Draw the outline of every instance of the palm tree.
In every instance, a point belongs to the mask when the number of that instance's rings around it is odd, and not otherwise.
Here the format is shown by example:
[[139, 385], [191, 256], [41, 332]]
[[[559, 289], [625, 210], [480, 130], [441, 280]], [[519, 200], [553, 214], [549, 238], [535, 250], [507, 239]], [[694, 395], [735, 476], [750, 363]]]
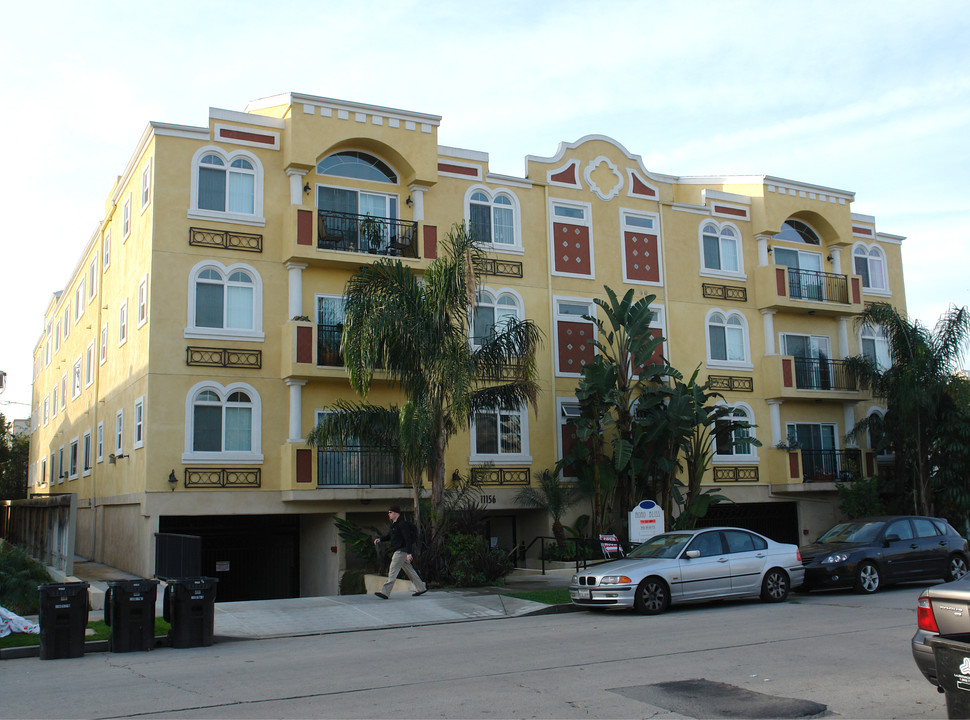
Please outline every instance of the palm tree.
[[567, 484], [562, 482], [557, 471], [550, 469], [545, 469], [538, 475], [538, 483], [536, 487], [529, 486], [521, 488], [514, 498], [516, 503], [536, 507], [548, 513], [553, 519], [552, 530], [558, 546], [563, 549], [566, 545], [565, 533], [561, 520], [564, 514], [574, 505], [578, 502], [581, 496], [577, 487], [573, 484]]
[[[468, 340], [483, 253], [463, 224], [455, 224], [441, 243], [442, 255], [432, 261], [422, 277], [398, 260], [384, 259], [361, 268], [346, 284], [342, 352], [351, 383], [363, 402], [338, 404], [308, 436], [309, 444], [336, 445], [354, 438], [397, 450], [414, 487], [416, 519], [420, 510], [417, 501], [422, 475], [431, 485], [432, 511], [436, 516], [444, 501], [445, 451], [450, 438], [468, 426], [472, 415], [480, 410], [531, 405], [535, 410], [538, 387], [536, 378], [535, 355], [541, 333], [531, 321], [511, 321], [498, 327], [474, 349]], [[402, 391], [403, 403], [400, 407], [377, 408], [365, 402], [376, 370]], [[367, 419], [384, 418], [368, 427]]]
[[947, 422], [956, 409], [966, 413], [966, 408], [956, 408], [960, 380], [956, 373], [970, 337], [970, 310], [952, 306], [940, 319], [932, 332], [917, 321], [910, 321], [887, 303], [873, 303], [857, 320], [861, 326], [881, 329], [888, 345], [890, 367], [881, 368], [871, 357], [860, 356], [850, 359], [850, 366], [864, 386], [870, 387], [874, 397], [881, 398], [887, 403], [885, 417], [878, 421], [872, 416], [856, 424], [850, 434], [857, 436], [871, 428], [886, 449], [891, 448], [895, 455], [897, 477], [906, 478], [912, 489], [916, 513], [932, 515], [934, 511], [933, 485], [938, 469], [933, 460], [934, 448], [943, 436]]

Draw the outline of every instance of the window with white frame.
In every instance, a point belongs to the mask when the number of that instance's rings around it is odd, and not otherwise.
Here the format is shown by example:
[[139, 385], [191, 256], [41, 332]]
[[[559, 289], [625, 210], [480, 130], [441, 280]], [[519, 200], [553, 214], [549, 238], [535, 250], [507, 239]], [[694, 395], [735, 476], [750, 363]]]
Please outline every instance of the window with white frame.
[[473, 414], [471, 426], [471, 462], [531, 462], [528, 445], [528, 416], [525, 407], [520, 408], [480, 409]]
[[518, 201], [514, 194], [506, 190], [493, 191], [482, 186], [475, 186], [466, 193], [466, 218], [474, 238], [483, 244], [490, 245], [497, 249], [521, 248], [518, 230]]
[[595, 276], [592, 227], [592, 209], [590, 203], [577, 203], [558, 200], [550, 200], [550, 239], [551, 245], [550, 250], [553, 262], [553, 274], [591, 278]]
[[803, 221], [793, 218], [789, 218], [782, 225], [778, 233], [774, 235], [774, 239], [792, 242], [813, 245], [821, 245], [821, 238], [813, 228]]
[[726, 312], [719, 309], [711, 309], [705, 318], [707, 347], [707, 366], [712, 367], [722, 367], [751, 368], [748, 351], [747, 330], [746, 322], [741, 312]]
[[702, 274], [725, 275], [734, 277], [743, 276], [743, 268], [740, 231], [733, 225], [729, 223], [720, 223], [712, 221], [703, 221], [700, 227], [700, 245], [702, 264]]
[[46, 337], [44, 351], [44, 365], [46, 368], [50, 364], [52, 356], [52, 326], [50, 322], [47, 322], [45, 331]]
[[882, 294], [889, 295], [886, 260], [882, 249], [877, 245], [856, 244], [853, 249], [853, 261], [855, 273], [861, 276], [863, 288], [871, 294]]
[[43, 405], [43, 425], [46, 426], [49, 424], [50, 416], [50, 395], [44, 396]]
[[120, 346], [124, 345], [127, 340], [128, 301], [125, 299], [120, 308], [119, 313], [119, 321], [118, 344]]
[[626, 210], [620, 210], [621, 230], [621, 252], [624, 280], [629, 283], [659, 285], [662, 281], [662, 273], [660, 252], [659, 215], [652, 213], [645, 213]]
[[192, 188], [190, 217], [196, 217], [241, 222], [249, 224], [263, 224], [262, 211], [262, 200], [263, 168], [256, 156], [244, 150], [229, 152], [211, 146], [198, 150], [192, 160]]
[[61, 338], [61, 323], [59, 319], [55, 324], [54, 331], [54, 353], [58, 352], [60, 348]]
[[47, 470], [48, 466], [47, 457], [40, 459], [40, 466], [39, 481], [38, 485], [44, 485], [47, 479]]
[[85, 388], [89, 387], [93, 382], [94, 376], [95, 350], [95, 346], [93, 341], [86, 347], [85, 358], [84, 383]]
[[592, 342], [597, 331], [591, 321], [586, 320], [584, 316], [596, 317], [595, 305], [592, 301], [580, 298], [556, 297], [554, 303], [555, 350], [556, 358], [556, 374], [560, 376], [579, 376], [586, 364], [593, 361], [595, 354], [595, 346]]
[[89, 303], [94, 298], [97, 288], [97, 268], [98, 264], [96, 255], [90, 262], [88, 274], [88, 294], [87, 298]]
[[[713, 463], [753, 462], [757, 460], [757, 448], [750, 440], [755, 437], [755, 418], [752, 408], [746, 403], [740, 402], [731, 406], [732, 414], [715, 421], [715, 430], [722, 429], [715, 437], [715, 453]], [[737, 428], [729, 433], [723, 428], [732, 422], [746, 422], [750, 427]]]
[[90, 474], [92, 467], [92, 435], [90, 429], [84, 433], [82, 441], [82, 472], [85, 476]]
[[58, 398], [58, 388], [56, 384], [55, 384], [52, 390], [51, 396], [52, 398], [52, 415], [55, 419], [57, 416], [59, 411]]
[[137, 328], [143, 326], [147, 321], [147, 301], [148, 297], [147, 292], [148, 276], [146, 275], [139, 284], [138, 288], [137, 303]]
[[221, 462], [232, 461], [262, 463], [263, 458], [261, 451], [261, 403], [259, 395], [249, 384], [235, 383], [225, 386], [215, 382], [202, 382], [194, 386], [189, 392], [186, 399], [185, 443], [184, 462]]
[[877, 451], [877, 457], [884, 458], [891, 457], [893, 453], [891, 448], [887, 447], [880, 449], [881, 441], [881, 434], [884, 427], [885, 411], [879, 408], [872, 408], [867, 414], [868, 425], [867, 430], [867, 439], [870, 450]]
[[131, 231], [131, 195], [129, 194], [124, 204], [123, 209], [122, 225], [123, 241], [124, 243], [128, 238]]
[[328, 175], [382, 183], [397, 184], [398, 178], [393, 169], [386, 163], [375, 156], [359, 151], [340, 151], [327, 156], [317, 164], [317, 173], [321, 175]]
[[151, 200], [152, 163], [150, 159], [143, 171], [141, 181], [141, 209], [144, 210]]
[[100, 351], [99, 364], [104, 364], [107, 358], [108, 336], [108, 325], [106, 324], [101, 327], [100, 342]]
[[506, 328], [513, 322], [523, 320], [522, 303], [520, 296], [514, 291], [507, 289], [495, 291], [483, 286], [478, 292], [473, 313], [473, 345], [478, 346]]
[[189, 276], [189, 314], [185, 337], [232, 337], [249, 340], [262, 340], [262, 287], [260, 275], [252, 268], [243, 264], [225, 266], [215, 261], [205, 261], [195, 266]]
[[104, 422], [102, 421], [98, 423], [96, 431], [96, 461], [100, 463], [104, 461], [104, 442], [105, 438], [104, 429]]
[[116, 414], [116, 419], [114, 445], [115, 455], [122, 455], [124, 444], [123, 440], [124, 436], [124, 409], [119, 409]]
[[85, 280], [83, 276], [79, 281], [75, 291], [75, 317], [74, 321], [76, 325], [84, 311], [86, 306], [85, 299]]
[[62, 322], [63, 338], [61, 338], [66, 340], [69, 336], [70, 332], [70, 318], [71, 308], [69, 299], [64, 301], [66, 305], [64, 309]]
[[82, 389], [82, 365], [83, 367], [82, 359], [79, 357], [74, 363], [72, 371], [72, 392], [71, 396], [72, 400], [76, 399], [80, 394]]
[[[570, 455], [577, 440], [575, 427], [569, 421], [581, 417], [581, 408], [575, 397], [570, 398], [557, 398], [557, 459], [561, 460]], [[578, 478], [578, 470], [572, 465], [567, 465], [562, 468], [562, 479], [567, 480], [574, 480]]]
[[884, 371], [891, 367], [892, 363], [888, 341], [881, 327], [866, 325], [860, 330], [860, 346], [862, 355], [876, 366], [877, 370]]
[[107, 270], [110, 266], [111, 258], [111, 237], [110, 230], [105, 233], [103, 249], [103, 272]]
[[60, 385], [60, 410], [64, 410], [66, 406], [67, 394], [67, 372], [62, 377]]
[[135, 400], [133, 416], [133, 449], [138, 449], [144, 447], [144, 431], [145, 427], [144, 408], [144, 397], [142, 396]]
[[73, 480], [79, 476], [79, 438], [74, 438], [69, 444], [69, 452], [68, 456], [69, 460], [68, 471], [68, 479]]
[[57, 458], [58, 459], [57, 466], [57, 483], [63, 483], [67, 476], [65, 462], [65, 450], [64, 446], [59, 446]]

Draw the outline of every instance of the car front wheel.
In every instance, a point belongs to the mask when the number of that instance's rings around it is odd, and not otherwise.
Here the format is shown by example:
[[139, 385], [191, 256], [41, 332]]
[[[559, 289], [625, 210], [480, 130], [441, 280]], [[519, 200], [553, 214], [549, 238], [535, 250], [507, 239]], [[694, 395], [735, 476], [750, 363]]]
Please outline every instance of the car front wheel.
[[670, 603], [670, 595], [668, 586], [661, 578], [653, 576], [646, 578], [638, 585], [634, 602], [634, 609], [639, 613], [649, 615], [660, 614], [668, 608]]
[[958, 553], [954, 553], [948, 560], [946, 581], [958, 580], [968, 574], [968, 567], [966, 559]]
[[870, 594], [875, 592], [879, 589], [880, 583], [880, 578], [879, 571], [875, 564], [869, 561], [865, 561], [859, 565], [856, 578], [855, 588], [858, 593]]
[[788, 577], [786, 573], [779, 569], [775, 568], [768, 571], [763, 580], [760, 597], [762, 601], [772, 603], [785, 601], [789, 594], [790, 586]]

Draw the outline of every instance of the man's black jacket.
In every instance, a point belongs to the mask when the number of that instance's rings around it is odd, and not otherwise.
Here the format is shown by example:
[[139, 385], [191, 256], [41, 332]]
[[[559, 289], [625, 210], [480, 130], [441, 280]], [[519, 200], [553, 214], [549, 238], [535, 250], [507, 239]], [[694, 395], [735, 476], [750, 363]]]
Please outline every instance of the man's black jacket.
[[389, 532], [379, 539], [383, 542], [389, 542], [392, 553], [401, 550], [403, 550], [409, 554], [413, 554], [414, 543], [416, 539], [411, 524], [400, 515], [397, 520], [390, 525]]

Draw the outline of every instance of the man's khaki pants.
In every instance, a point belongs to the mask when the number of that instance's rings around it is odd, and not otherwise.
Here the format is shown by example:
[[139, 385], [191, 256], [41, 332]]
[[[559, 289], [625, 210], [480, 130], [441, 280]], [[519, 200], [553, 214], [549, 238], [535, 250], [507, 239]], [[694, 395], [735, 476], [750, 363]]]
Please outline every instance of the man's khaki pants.
[[390, 595], [396, 580], [402, 568], [409, 579], [413, 584], [416, 592], [423, 592], [427, 589], [425, 584], [420, 577], [411, 564], [407, 562], [407, 552], [402, 549], [393, 553], [388, 574], [388, 580], [383, 584], [381, 592], [385, 595]]

